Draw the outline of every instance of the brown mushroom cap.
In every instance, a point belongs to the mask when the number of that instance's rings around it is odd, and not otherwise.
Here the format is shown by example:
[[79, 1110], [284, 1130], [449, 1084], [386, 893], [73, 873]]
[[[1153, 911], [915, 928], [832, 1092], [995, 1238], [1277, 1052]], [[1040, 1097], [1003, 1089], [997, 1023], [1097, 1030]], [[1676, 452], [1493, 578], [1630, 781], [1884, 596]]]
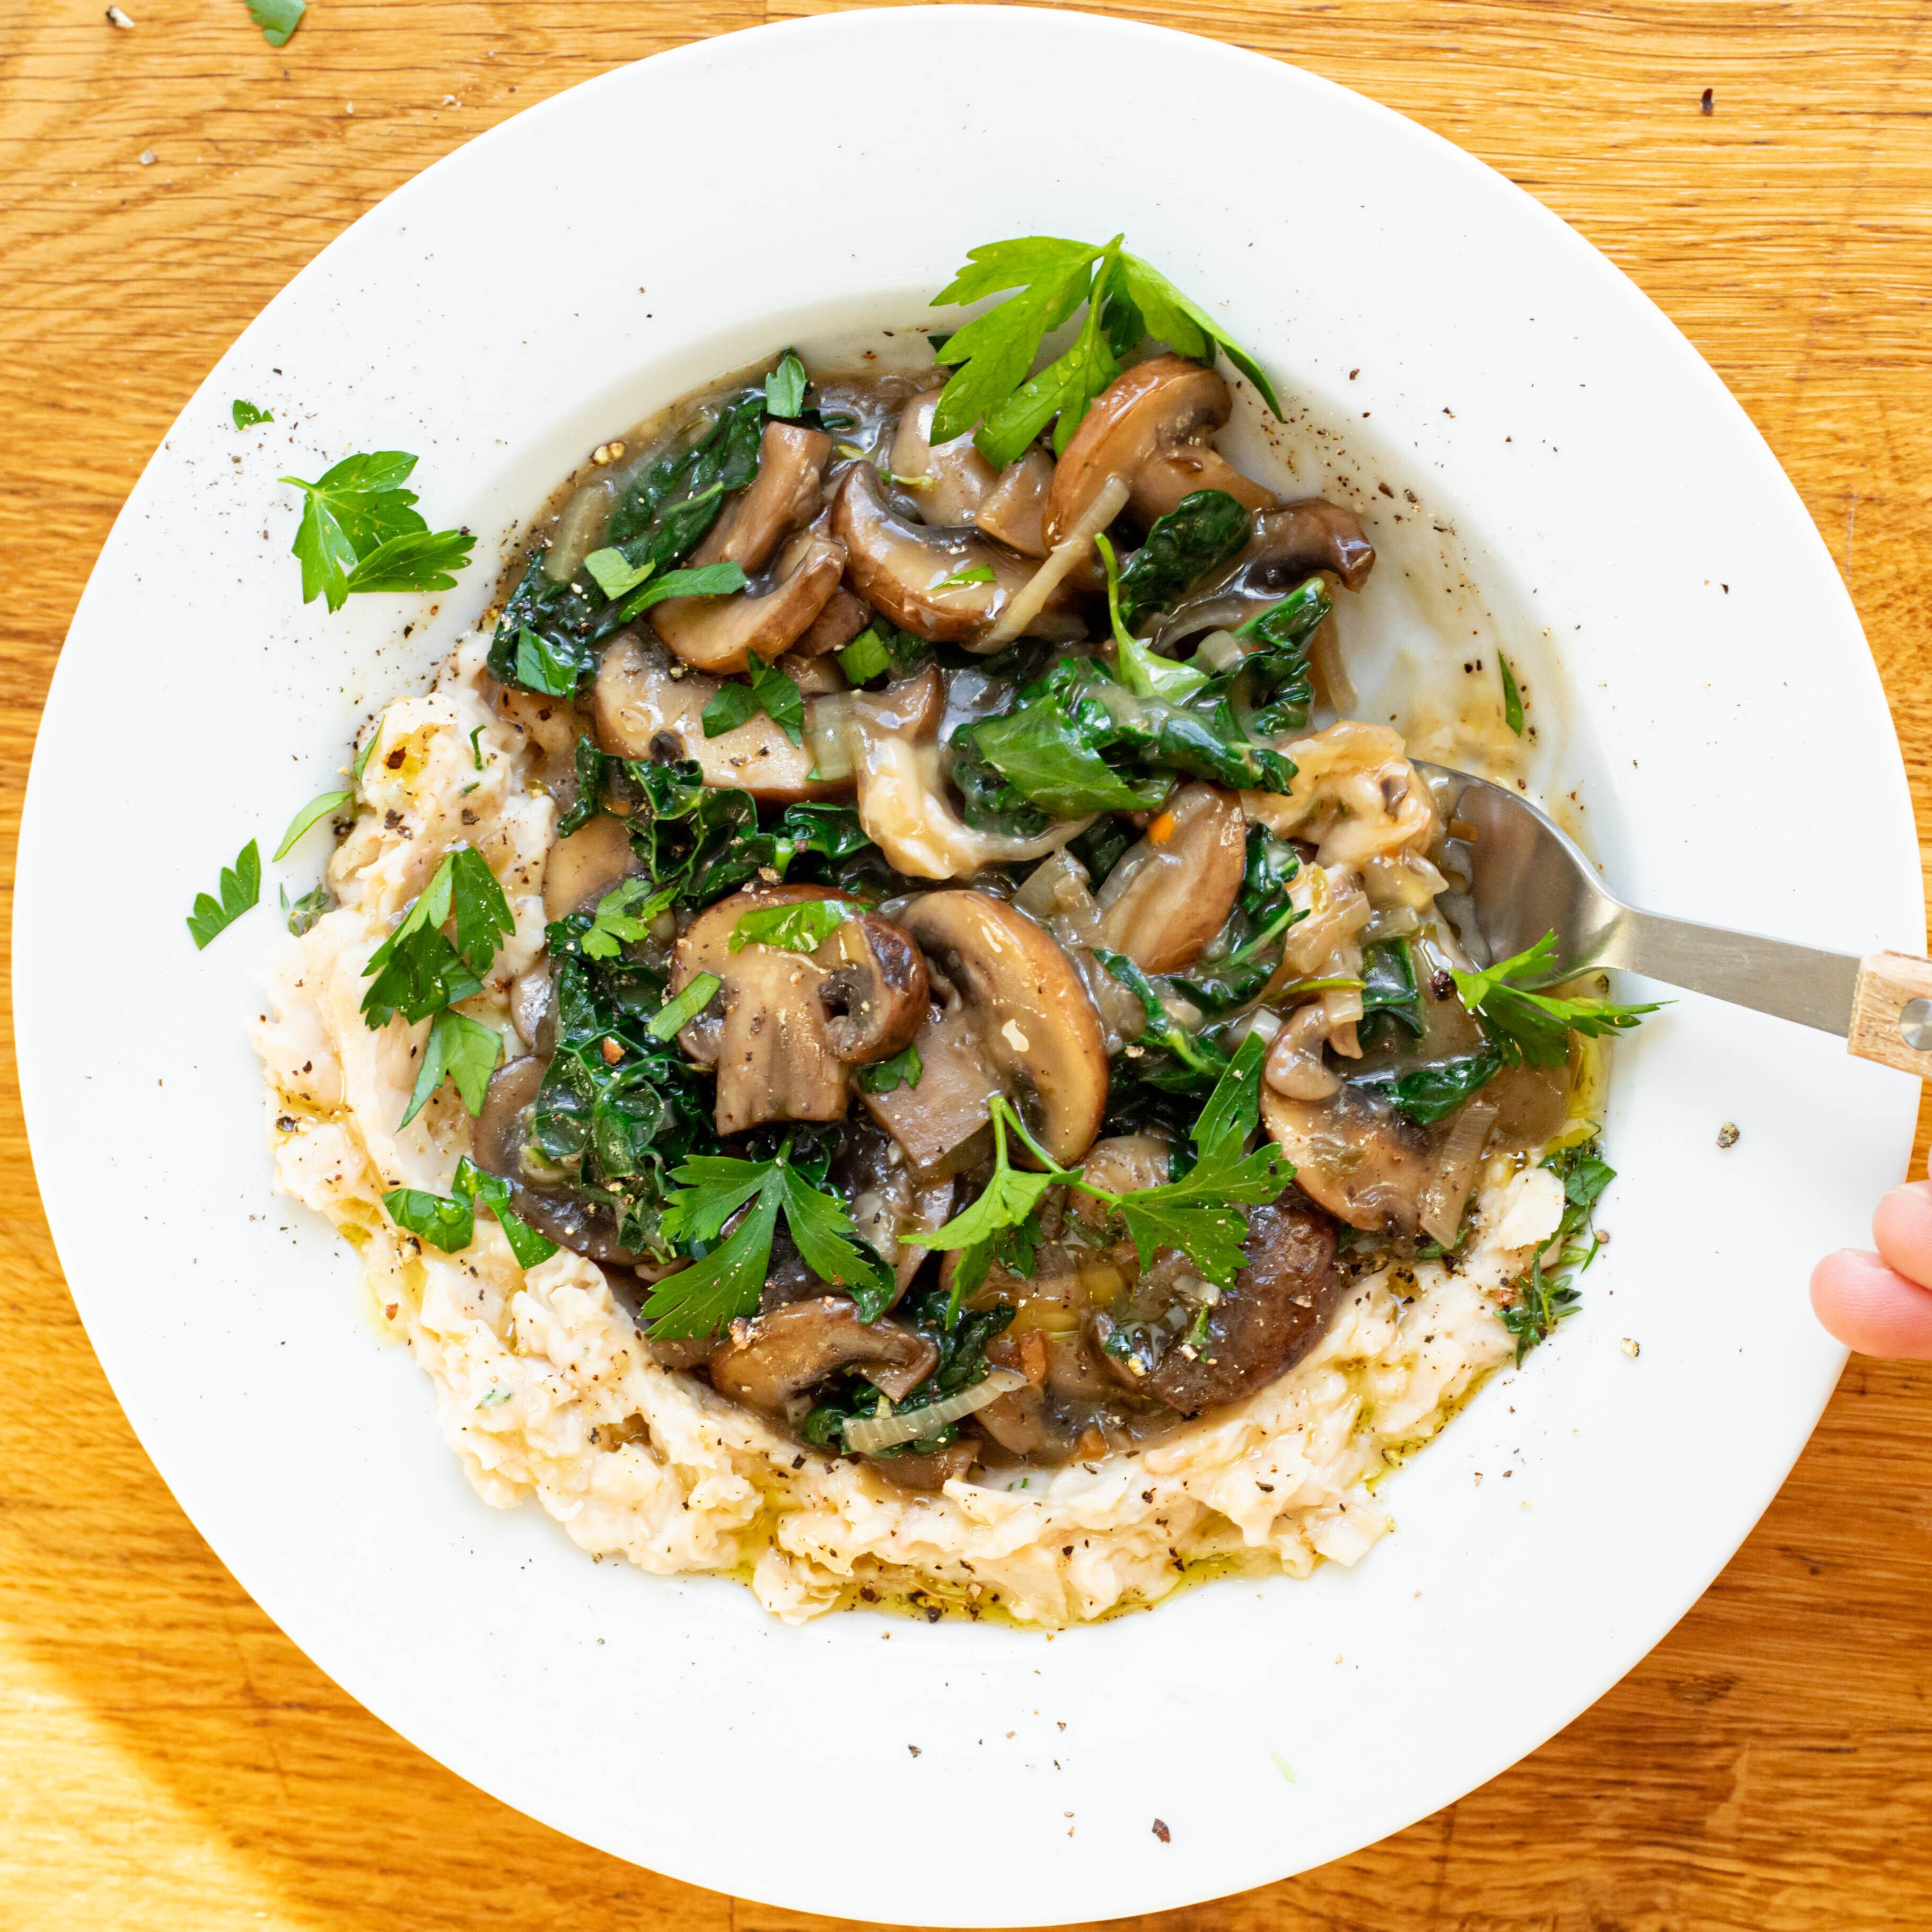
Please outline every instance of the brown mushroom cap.
[[1172, 1346], [1140, 1387], [1184, 1414], [1240, 1400], [1276, 1380], [1316, 1344], [1331, 1321], [1344, 1282], [1336, 1262], [1336, 1234], [1328, 1217], [1285, 1196], [1281, 1202], [1251, 1210], [1244, 1245], [1248, 1264], [1210, 1309], [1204, 1341], [1189, 1352]]
[[1310, 1198], [1340, 1220], [1364, 1230], [1413, 1234], [1419, 1226], [1420, 1196], [1432, 1168], [1428, 1133], [1392, 1108], [1382, 1106], [1345, 1084], [1328, 1100], [1310, 1101], [1290, 1098], [1263, 1082], [1260, 1114], [1266, 1130], [1295, 1164], [1295, 1182]]
[[722, 674], [745, 670], [753, 654], [769, 662], [788, 649], [810, 628], [838, 586], [847, 561], [843, 544], [814, 530], [800, 532], [781, 553], [770, 586], [755, 594], [751, 588], [726, 597], [672, 597], [652, 608], [649, 619], [655, 631], [682, 660], [700, 670]]
[[[854, 462], [848, 470], [833, 501], [832, 527], [848, 553], [848, 574], [852, 589], [897, 626], [934, 642], [956, 642], [970, 650], [980, 644], [1033, 574], [1033, 568], [970, 530], [910, 525], [894, 514], [885, 502], [876, 471], [868, 462]], [[1063, 592], [1055, 593], [1027, 628], [1027, 634], [1064, 640], [1084, 636], [1085, 627]], [[962, 574], [990, 572], [990, 581], [950, 582]]]
[[842, 586], [835, 590], [814, 620], [791, 647], [793, 655], [808, 658], [824, 656], [843, 648], [867, 628], [872, 619], [868, 606]]
[[868, 1325], [860, 1320], [855, 1304], [844, 1296], [827, 1296], [788, 1304], [748, 1321], [736, 1322], [710, 1358], [713, 1388], [728, 1398], [771, 1414], [782, 1412], [790, 1398], [842, 1368], [856, 1366], [868, 1381], [896, 1402], [928, 1377], [938, 1361], [938, 1350], [930, 1339], [886, 1318]]
[[1204, 488], [1222, 489], [1252, 509], [1273, 504], [1273, 494], [1226, 464], [1206, 441], [1208, 435], [1228, 422], [1232, 401], [1226, 381], [1213, 369], [1170, 353], [1153, 358], [1125, 371], [1090, 404], [1057, 464], [1045, 512], [1044, 536], [1050, 547], [1076, 524], [1110, 479], [1118, 476], [1130, 486], [1130, 508], [1144, 522], [1170, 511], [1190, 492]]
[[977, 451], [970, 431], [937, 447], [928, 441], [932, 421], [942, 391], [934, 388], [910, 399], [901, 415], [889, 459], [895, 477], [924, 484], [915, 493], [922, 522], [935, 526], [974, 526], [1024, 556], [1042, 559], [1048, 554], [1042, 520], [1054, 470], [1052, 458], [1036, 446], [997, 472]]
[[988, 1058], [1016, 1099], [1032, 1132], [1053, 1159], [1065, 1165], [1085, 1153], [1098, 1130], [1108, 1094], [1108, 1067], [1101, 1024], [1072, 961], [1046, 930], [1000, 900], [971, 890], [928, 892], [911, 902], [898, 920], [958, 993]]
[[1100, 944], [1126, 954], [1146, 972], [1164, 974], [1192, 963], [1225, 924], [1241, 886], [1246, 863], [1246, 823], [1238, 794], [1198, 781], [1183, 785], [1144, 837], [1118, 862], [1099, 891]]
[[614, 640], [605, 652], [595, 686], [592, 707], [597, 742], [605, 752], [647, 762], [687, 758], [696, 760], [707, 786], [742, 788], [760, 802], [781, 803], [845, 796], [852, 789], [849, 781], [814, 781], [808, 777], [814, 763], [808, 737], [804, 747], [794, 747], [778, 724], [761, 712], [713, 739], [704, 736], [701, 714], [721, 687], [719, 680], [694, 673], [672, 676], [672, 661], [661, 644], [626, 632]]
[[889, 1092], [860, 1096], [874, 1120], [898, 1142], [916, 1174], [928, 1179], [947, 1178], [971, 1166], [990, 1150], [990, 1100], [1003, 1090], [1003, 1082], [982, 1045], [976, 1029], [956, 992], [947, 1002], [929, 1006], [912, 1042], [921, 1058], [922, 1074], [916, 1087], [903, 1084]]
[[552, 847], [546, 858], [543, 892], [545, 918], [554, 922], [591, 907], [626, 878], [646, 870], [633, 850], [624, 821], [602, 813]]
[[674, 950], [670, 994], [675, 998], [700, 972], [716, 974], [722, 985], [711, 1003], [680, 1033], [680, 1044], [691, 1060], [717, 1068], [715, 1118], [718, 1133], [729, 1136], [768, 1121], [840, 1120], [849, 1100], [846, 1067], [831, 1052], [818, 992], [823, 972], [809, 956], [754, 942], [733, 952], [729, 943], [740, 918], [752, 910], [812, 900], [834, 899], [856, 906], [848, 896], [812, 884], [746, 888], [701, 912], [680, 938]]
[[752, 482], [734, 499], [686, 561], [691, 567], [724, 561], [735, 562], [748, 573], [762, 568], [787, 532], [812, 520], [818, 514], [824, 473], [832, 452], [831, 439], [824, 434], [788, 423], [767, 421], [761, 437], [758, 470]]
[[918, 946], [901, 928], [874, 914], [865, 913], [847, 920], [826, 937], [814, 957], [824, 974], [818, 988], [818, 999], [826, 1016], [825, 1038], [835, 1057], [849, 1065], [864, 1065], [890, 1058], [910, 1044], [926, 1016], [928, 1002], [928, 978], [925, 960]]
[[1250, 541], [1221, 570], [1200, 585], [1156, 626], [1153, 638], [1156, 649], [1168, 652], [1184, 638], [1214, 628], [1232, 628], [1273, 604], [1318, 571], [1334, 575], [1351, 592], [1361, 590], [1373, 566], [1376, 553], [1354, 511], [1317, 496], [1257, 514]]
[[513, 1210], [549, 1239], [604, 1264], [628, 1264], [637, 1258], [616, 1240], [616, 1220], [610, 1208], [571, 1189], [566, 1176], [549, 1185], [527, 1172], [524, 1154], [529, 1113], [550, 1063], [546, 1054], [521, 1058], [500, 1067], [488, 1083], [483, 1108], [472, 1128], [472, 1156], [477, 1166], [510, 1183]]

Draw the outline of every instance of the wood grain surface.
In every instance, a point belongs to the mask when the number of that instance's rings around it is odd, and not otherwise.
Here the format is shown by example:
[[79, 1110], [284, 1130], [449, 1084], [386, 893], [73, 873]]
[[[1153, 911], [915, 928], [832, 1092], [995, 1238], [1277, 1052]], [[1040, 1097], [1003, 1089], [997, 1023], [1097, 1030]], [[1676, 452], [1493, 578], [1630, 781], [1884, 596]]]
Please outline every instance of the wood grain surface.
[[[14, 1090], [10, 1036], [0, 1100], [0, 1300], [9, 1366], [0, 1406], [0, 1928], [667, 1928], [788, 1932], [806, 1921], [663, 1880], [580, 1847], [473, 1791], [388, 1731], [319, 1674], [242, 1592], [184, 1518], [130, 1434], [75, 1316], [40, 1215]], [[1897, 716], [1922, 827], [1932, 799], [1932, 0], [1262, 1], [1095, 8], [1187, 27], [1299, 63], [1413, 116], [1517, 180], [1605, 250], [1682, 326], [1748, 408], [1802, 493], [1855, 597]], [[7, 876], [40, 700], [88, 570], [126, 491], [207, 367], [287, 280], [351, 220], [437, 157], [526, 105], [614, 65], [682, 42], [819, 8], [795, 0], [316, 0], [288, 47], [270, 50], [238, 0], [122, 0], [134, 28], [109, 25], [99, 0], [0, 0], [0, 826]], [[1457, 1804], [1368, 1850], [1295, 1880], [1146, 1922], [1166, 1928], [1778, 1932], [1932, 1923], [1932, 1374], [1855, 1359], [1808, 1454], [1754, 1537], [1696, 1609], [1628, 1680], [1536, 1755]], [[1563, 1635], [1538, 1628], [1533, 1604], [1489, 1661], [1495, 1695]], [[103, 774], [136, 802], [139, 773]]]

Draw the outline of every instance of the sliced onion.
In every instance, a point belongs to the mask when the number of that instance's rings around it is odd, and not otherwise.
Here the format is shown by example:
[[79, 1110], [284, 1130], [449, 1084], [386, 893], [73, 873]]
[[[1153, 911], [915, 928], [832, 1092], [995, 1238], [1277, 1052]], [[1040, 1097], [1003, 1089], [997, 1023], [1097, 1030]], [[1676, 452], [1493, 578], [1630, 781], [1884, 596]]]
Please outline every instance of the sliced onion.
[[1453, 1247], [1460, 1234], [1464, 1210], [1475, 1181], [1479, 1159], [1500, 1108], [1500, 1102], [1491, 1094], [1480, 1093], [1466, 1103], [1455, 1120], [1419, 1198], [1420, 1226], [1428, 1236], [1446, 1248]]
[[1012, 1370], [992, 1369], [981, 1382], [927, 1406], [902, 1414], [856, 1418], [843, 1424], [843, 1445], [850, 1454], [872, 1454], [919, 1439], [976, 1412], [1026, 1384], [1028, 1378]]
[[1124, 478], [1112, 477], [1091, 504], [1017, 593], [976, 649], [982, 652], [990, 652], [1018, 637], [1043, 608], [1052, 593], [1091, 550], [1094, 538], [1108, 526], [1126, 506], [1131, 492]]
[[805, 704], [805, 734], [812, 754], [817, 777], [827, 782], [842, 782], [853, 777], [854, 768], [847, 729], [852, 714], [851, 693], [841, 692], [818, 696]]
[[1239, 640], [1229, 631], [1218, 629], [1209, 632], [1199, 642], [1195, 655], [1217, 673], [1225, 673], [1236, 668], [1246, 655]]

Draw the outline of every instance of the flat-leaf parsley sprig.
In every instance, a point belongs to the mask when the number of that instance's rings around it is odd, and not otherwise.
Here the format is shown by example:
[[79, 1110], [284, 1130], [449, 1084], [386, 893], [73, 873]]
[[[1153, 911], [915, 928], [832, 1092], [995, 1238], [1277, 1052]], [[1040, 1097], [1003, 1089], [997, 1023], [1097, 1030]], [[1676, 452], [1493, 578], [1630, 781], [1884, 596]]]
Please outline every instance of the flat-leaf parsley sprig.
[[1513, 1285], [1516, 1300], [1500, 1313], [1503, 1325], [1516, 1342], [1516, 1360], [1520, 1366], [1529, 1349], [1548, 1338], [1556, 1326], [1581, 1305], [1575, 1279], [1588, 1268], [1607, 1237], [1594, 1232], [1593, 1221], [1596, 1204], [1616, 1174], [1600, 1157], [1598, 1142], [1593, 1141], [1546, 1156], [1540, 1166], [1557, 1175], [1564, 1186], [1564, 1206], [1558, 1228], [1533, 1259], [1530, 1271]]
[[290, 475], [278, 479], [303, 492], [303, 511], [291, 550], [301, 562], [304, 603], [323, 596], [331, 611], [338, 610], [351, 593], [448, 590], [457, 580], [451, 573], [467, 565], [476, 538], [462, 530], [432, 532], [416, 508], [416, 494], [403, 487], [418, 461], [414, 454], [379, 451], [348, 456], [313, 482]]
[[[670, 1196], [663, 1210], [662, 1232], [677, 1245], [705, 1250], [691, 1266], [662, 1280], [652, 1289], [644, 1307], [652, 1336], [672, 1338], [710, 1336], [758, 1308], [779, 1214], [806, 1265], [824, 1280], [846, 1288], [863, 1321], [874, 1321], [886, 1310], [896, 1284], [893, 1270], [862, 1243], [843, 1202], [814, 1184], [823, 1177], [823, 1156], [810, 1168], [793, 1156], [794, 1142], [788, 1138], [772, 1160], [750, 1160], [722, 1156], [693, 1156], [672, 1172], [680, 1190]], [[746, 1209], [729, 1236], [721, 1240], [726, 1223]]]
[[[974, 248], [952, 280], [933, 298], [936, 306], [969, 304], [1010, 290], [1016, 292], [942, 340], [936, 352], [941, 364], [957, 365], [943, 393], [931, 428], [935, 444], [977, 428], [975, 442], [988, 460], [1002, 466], [1016, 459], [1050, 422], [1054, 423], [1054, 449], [1063, 452], [1090, 402], [1120, 374], [1123, 360], [1148, 338], [1166, 341], [1179, 355], [1211, 364], [1217, 350], [1247, 377], [1278, 418], [1282, 409], [1270, 382], [1257, 363], [1216, 321], [1145, 260], [1125, 250], [1120, 235], [1103, 245], [1043, 236], [1018, 238]], [[1084, 303], [1088, 313], [1071, 346], [1036, 375], [1031, 371], [1044, 338], [1073, 317]]]
[[1452, 977], [1464, 1007], [1484, 1024], [1486, 1034], [1508, 1064], [1553, 1067], [1567, 1057], [1570, 1033], [1598, 1038], [1634, 1028], [1642, 1016], [1660, 1010], [1660, 1003], [1618, 1004], [1593, 996], [1553, 997], [1540, 990], [1574, 976], [1555, 964], [1556, 936], [1552, 930], [1525, 951], [1478, 973], [1453, 972]]
[[232, 868], [224, 868], [219, 876], [220, 899], [205, 892], [198, 894], [186, 923], [198, 950], [204, 949], [212, 940], [259, 902], [262, 868], [257, 842], [251, 839], [241, 850]]
[[[1053, 1162], [1003, 1096], [992, 1101], [995, 1170], [985, 1190], [967, 1208], [935, 1232], [905, 1235], [908, 1242], [940, 1250], [962, 1250], [949, 1319], [956, 1316], [959, 1302], [983, 1280], [990, 1259], [1030, 1222], [1045, 1192], [1053, 1185], [1070, 1186], [1120, 1215], [1144, 1268], [1162, 1247], [1185, 1252], [1203, 1277], [1221, 1288], [1230, 1286], [1245, 1264], [1246, 1216], [1238, 1209], [1276, 1201], [1295, 1172], [1292, 1162], [1271, 1142], [1250, 1154], [1246, 1145], [1258, 1122], [1260, 1073], [1266, 1046], [1258, 1034], [1250, 1034], [1222, 1072], [1192, 1129], [1195, 1162], [1180, 1179], [1120, 1195], [1091, 1185], [1079, 1173]], [[1040, 1172], [1016, 1169], [1010, 1161], [1006, 1138], [1009, 1131], [1041, 1162]]]
[[512, 1210], [512, 1190], [507, 1180], [478, 1168], [466, 1154], [459, 1160], [454, 1180], [452, 1196], [440, 1196], [425, 1190], [405, 1189], [392, 1190], [383, 1196], [384, 1208], [395, 1223], [429, 1245], [448, 1253], [460, 1252], [474, 1238], [475, 1203], [480, 1198], [496, 1217], [519, 1265], [528, 1270], [557, 1252], [557, 1246]]

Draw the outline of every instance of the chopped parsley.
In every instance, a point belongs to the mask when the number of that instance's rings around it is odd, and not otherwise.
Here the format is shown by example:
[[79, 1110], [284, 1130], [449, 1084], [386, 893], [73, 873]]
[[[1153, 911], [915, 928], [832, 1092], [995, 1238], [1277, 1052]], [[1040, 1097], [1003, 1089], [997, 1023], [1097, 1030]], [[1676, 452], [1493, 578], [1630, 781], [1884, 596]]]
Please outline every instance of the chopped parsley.
[[804, 718], [802, 694], [794, 680], [754, 654], [748, 659], [746, 682], [725, 682], [706, 704], [701, 716], [704, 734], [708, 740], [736, 728], [761, 710], [778, 724], [794, 746], [802, 746]]
[[[1516, 1342], [1516, 1360], [1520, 1366], [1529, 1349], [1548, 1338], [1558, 1324], [1579, 1307], [1581, 1298], [1574, 1280], [1588, 1268], [1606, 1238], [1593, 1231], [1594, 1205], [1616, 1174], [1600, 1157], [1600, 1143], [1594, 1141], [1547, 1156], [1540, 1165], [1562, 1180], [1565, 1204], [1558, 1229], [1533, 1259], [1530, 1272], [1513, 1285], [1516, 1300], [1501, 1312], [1504, 1328]], [[1546, 1270], [1544, 1258], [1553, 1249], [1556, 1253]]]
[[339, 610], [349, 595], [361, 592], [443, 590], [453, 587], [457, 579], [450, 573], [467, 565], [475, 538], [462, 530], [432, 532], [415, 506], [417, 495], [403, 487], [416, 465], [416, 456], [400, 452], [378, 452], [350, 455], [312, 482], [290, 475], [278, 479], [302, 490], [304, 505], [291, 552], [301, 561], [304, 603], [323, 596], [331, 611]]
[[601, 960], [616, 959], [626, 944], [641, 943], [650, 938], [652, 923], [670, 904], [675, 892], [654, 886], [650, 880], [640, 877], [627, 879], [598, 900], [590, 927], [578, 939], [578, 949], [588, 958]]
[[661, 1042], [669, 1040], [708, 1006], [722, 983], [716, 975], [703, 972], [696, 974], [682, 992], [663, 1005], [646, 1024], [645, 1030], [652, 1039]]
[[1498, 650], [1497, 656], [1501, 673], [1505, 723], [1514, 734], [1521, 738], [1525, 730], [1525, 717], [1522, 704], [1516, 680], [1506, 658]]
[[1573, 976], [1555, 964], [1556, 936], [1553, 931], [1516, 956], [1476, 973], [1452, 972], [1456, 988], [1465, 1008], [1482, 1023], [1490, 1042], [1507, 1064], [1554, 1067], [1566, 1058], [1570, 1033], [1596, 1038], [1634, 1028], [1642, 1016], [1660, 1010], [1660, 1003], [1622, 1005], [1591, 996], [1557, 998], [1539, 990]]
[[[1088, 1184], [1077, 1170], [1062, 1169], [1046, 1155], [1004, 1096], [992, 1100], [995, 1169], [983, 1192], [964, 1210], [933, 1233], [907, 1234], [906, 1241], [937, 1250], [963, 1250], [956, 1284], [955, 1304], [983, 1278], [996, 1241], [1029, 1227], [1042, 1196], [1052, 1185], [1068, 1185], [1100, 1202], [1120, 1216], [1144, 1268], [1162, 1247], [1184, 1252], [1204, 1279], [1228, 1288], [1245, 1264], [1244, 1244], [1247, 1217], [1240, 1208], [1276, 1201], [1294, 1174], [1293, 1166], [1272, 1143], [1250, 1154], [1246, 1146], [1258, 1121], [1261, 1070], [1266, 1047], [1258, 1034], [1251, 1034], [1223, 1069], [1193, 1128], [1194, 1164], [1181, 1179], [1120, 1196]], [[1010, 1163], [1006, 1136], [1010, 1130], [1042, 1165], [1040, 1172], [1015, 1169]]]
[[480, 1198], [496, 1218], [520, 1268], [531, 1268], [557, 1252], [557, 1246], [511, 1210], [512, 1190], [508, 1180], [477, 1167], [466, 1154], [459, 1160], [453, 1181], [454, 1196], [443, 1197], [423, 1190], [399, 1189], [385, 1194], [382, 1204], [393, 1222], [422, 1240], [446, 1252], [455, 1253], [469, 1246], [474, 1236], [475, 1202]]
[[854, 908], [839, 899], [810, 899], [789, 904], [760, 908], [746, 912], [738, 919], [728, 940], [728, 950], [735, 954], [748, 944], [757, 944], [807, 955], [814, 953], [828, 936], [853, 914]]
[[[1103, 245], [1040, 236], [1010, 239], [970, 249], [967, 262], [934, 299], [935, 306], [970, 304], [1008, 290], [1016, 292], [945, 338], [934, 351], [938, 362], [954, 367], [930, 426], [935, 446], [974, 430], [980, 453], [998, 466], [1015, 460], [1051, 422], [1055, 454], [1062, 454], [1089, 404], [1120, 374], [1124, 359], [1148, 337], [1165, 340], [1179, 355], [1210, 362], [1218, 349], [1254, 384], [1277, 418], [1281, 407], [1262, 369], [1213, 320], [1144, 260], [1125, 251], [1120, 236]], [[1088, 313], [1072, 345], [1036, 375], [1031, 370], [1045, 338], [1071, 320], [1084, 303]]]
[[353, 802], [354, 791], [345, 789], [326, 792], [311, 800], [295, 814], [272, 858], [280, 862], [314, 825]]
[[[794, 1161], [792, 1140], [787, 1139], [774, 1159], [759, 1161], [702, 1154], [685, 1160], [670, 1177], [682, 1186], [664, 1204], [662, 1226], [668, 1240], [705, 1250], [692, 1266], [656, 1283], [644, 1306], [652, 1335], [668, 1338], [708, 1336], [758, 1308], [780, 1214], [806, 1265], [824, 1279], [846, 1288], [865, 1321], [877, 1320], [889, 1305], [897, 1285], [893, 1270], [856, 1239], [856, 1230], [843, 1203], [814, 1184], [824, 1179], [824, 1154]], [[747, 1210], [729, 1237], [719, 1240], [726, 1222], [742, 1209]]]
[[326, 884], [318, 884], [310, 892], [292, 902], [288, 896], [286, 887], [278, 887], [281, 909], [285, 916], [287, 932], [293, 937], [303, 937], [332, 908], [332, 896]]
[[232, 868], [223, 868], [219, 878], [220, 900], [206, 892], [198, 893], [186, 923], [198, 950], [205, 949], [210, 941], [256, 904], [260, 897], [261, 866], [257, 842], [252, 839], [241, 850]]
[[448, 1077], [454, 1081], [466, 1109], [473, 1117], [481, 1114], [488, 1084], [502, 1055], [501, 1037], [490, 1028], [448, 1007], [435, 1014], [424, 1049], [418, 1075], [398, 1130], [410, 1124]]
[[807, 379], [804, 366], [795, 351], [788, 349], [765, 379], [764, 388], [766, 410], [771, 417], [787, 419], [796, 418], [802, 412]]
[[272, 412], [262, 410], [250, 401], [237, 398], [231, 404], [231, 415], [235, 429], [240, 430], [275, 421]]
[[[482, 991], [482, 979], [496, 952], [499, 936], [512, 932], [514, 923], [502, 890], [481, 855], [466, 846], [447, 854], [417, 902], [370, 956], [364, 976], [371, 980], [361, 1009], [370, 1028], [381, 1028], [398, 1011], [412, 1024]], [[453, 916], [457, 932], [453, 945], [442, 929]]]
[[923, 1076], [923, 1063], [915, 1045], [909, 1045], [899, 1053], [857, 1070], [855, 1082], [862, 1094], [876, 1095], [895, 1091], [902, 1084], [909, 1089], [916, 1089]]

